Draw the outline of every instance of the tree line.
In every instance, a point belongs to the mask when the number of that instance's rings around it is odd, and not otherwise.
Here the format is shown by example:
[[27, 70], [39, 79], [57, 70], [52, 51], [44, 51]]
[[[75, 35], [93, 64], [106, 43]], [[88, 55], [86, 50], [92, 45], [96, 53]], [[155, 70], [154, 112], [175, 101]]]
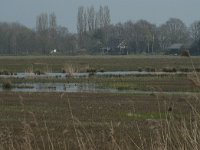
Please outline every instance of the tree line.
[[194, 21], [188, 28], [183, 21], [177, 18], [171, 18], [161, 25], [158, 26], [145, 20], [129, 21], [122, 23], [112, 24], [111, 21], [110, 11], [108, 6], [100, 6], [97, 11], [93, 6], [89, 7], [84, 7], [82, 6], [78, 8], [77, 17], [77, 33], [70, 33], [66, 27], [58, 25], [55, 13], [43, 13], [37, 16], [35, 29], [31, 29], [18, 23], [10, 23], [0, 22], [0, 54], [11, 55], [49, 55], [51, 50], [56, 49], [59, 54], [73, 55], [85, 53], [88, 54], [102, 54], [102, 50], [106, 48], [109, 50], [117, 50], [120, 44], [124, 44], [128, 52], [136, 54], [145, 53], [150, 54], [163, 53], [171, 44], [178, 43], [183, 43], [190, 48], [191, 53], [196, 54], [200, 54], [200, 21]]
[[73, 53], [73, 51], [78, 48], [75, 48], [77, 39], [76, 34], [70, 33], [67, 28], [62, 26], [58, 26], [57, 23], [56, 14], [52, 13], [48, 15], [47, 13], [43, 13], [39, 15], [38, 15], [36, 19], [36, 25], [35, 29], [31, 29], [25, 26], [18, 23], [10, 23], [0, 22], [0, 52], [1, 54], [10, 55], [47, 55], [54, 49], [58, 49], [60, 54], [68, 54]]

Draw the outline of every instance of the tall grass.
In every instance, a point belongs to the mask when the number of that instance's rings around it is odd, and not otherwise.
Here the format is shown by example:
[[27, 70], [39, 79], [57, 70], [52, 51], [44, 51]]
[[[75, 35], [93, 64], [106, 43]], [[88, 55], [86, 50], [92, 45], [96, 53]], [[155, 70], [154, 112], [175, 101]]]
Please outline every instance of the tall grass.
[[[152, 149], [177, 150], [199, 150], [200, 148], [200, 112], [197, 105], [192, 104], [186, 97], [185, 99], [185, 103], [190, 107], [190, 111], [189, 111], [187, 116], [182, 115], [179, 119], [176, 119], [176, 118], [173, 113], [169, 113], [170, 117], [165, 119], [164, 122], [161, 127], [160, 130], [157, 130], [157, 139], [155, 139], [156, 145], [157, 146], [152, 148]], [[183, 51], [182, 56], [187, 56], [189, 60], [190, 59], [192, 67], [193, 67], [193, 72], [194, 73], [190, 74], [189, 79], [191, 79], [194, 85], [194, 86], [199, 87], [200, 83], [198, 73], [197, 73], [190, 55], [189, 51]], [[194, 96], [195, 100], [199, 103], [200, 101], [198, 96]]]
[[78, 68], [70, 64], [65, 64], [62, 69], [63, 74], [64, 73], [67, 73], [68, 76], [73, 77], [75, 72], [76, 73], [79, 71]]
[[[66, 150], [70, 149], [91, 150], [99, 150], [103, 149], [114, 150], [127, 150], [131, 149], [146, 150], [146, 149], [151, 150], [196, 150], [200, 149], [200, 114], [199, 110], [188, 101], [186, 97], [185, 103], [187, 103], [191, 110], [187, 116], [182, 116], [177, 119], [173, 111], [166, 110], [165, 118], [161, 117], [161, 119], [146, 119], [145, 122], [147, 129], [144, 129], [150, 131], [150, 134], [143, 134], [144, 130], [142, 126], [140, 125], [140, 121], [134, 121], [137, 123], [134, 126], [137, 132], [132, 132], [132, 127], [126, 129], [129, 125], [124, 125], [120, 123], [112, 122], [107, 122], [105, 128], [96, 133], [95, 130], [99, 130], [98, 127], [92, 128], [91, 129], [84, 125], [74, 114], [74, 110], [69, 98], [65, 99], [67, 101], [68, 113], [71, 115], [71, 127], [67, 121], [62, 130], [55, 131], [45, 120], [45, 114], [42, 122], [39, 122], [37, 117], [34, 113], [29, 111], [25, 109], [26, 105], [25, 103], [25, 98], [19, 96], [20, 100], [21, 109], [21, 113], [24, 115], [24, 119], [20, 120], [20, 123], [16, 133], [14, 129], [1, 126], [0, 141], [0, 150], [8, 150], [6, 149], [14, 150], [18, 149], [23, 150], [33, 150], [37, 149], [52, 150]], [[60, 94], [60, 100], [63, 100], [64, 94]], [[54, 134], [58, 132], [61, 136], [59, 138]], [[92, 123], [88, 126], [92, 127]], [[195, 99], [199, 100], [196, 96]], [[69, 134], [70, 131], [73, 135]]]
[[6, 80], [3, 81], [2, 87], [5, 89], [11, 89], [12, 88], [12, 84], [11, 80], [6, 79]]

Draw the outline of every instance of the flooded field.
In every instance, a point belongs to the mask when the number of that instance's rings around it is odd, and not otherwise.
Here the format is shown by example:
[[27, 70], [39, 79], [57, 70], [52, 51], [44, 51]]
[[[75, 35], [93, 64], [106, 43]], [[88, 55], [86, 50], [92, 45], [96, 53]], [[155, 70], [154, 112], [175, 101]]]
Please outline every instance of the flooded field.
[[103, 88], [96, 84], [80, 83], [22, 83], [18, 84], [14, 84], [12, 88], [8, 89], [6, 89], [2, 88], [2, 84], [0, 84], [0, 92], [37, 92], [47, 92], [51, 93], [51, 92], [70, 93], [112, 93], [116, 93], [139, 94], [150, 94], [148, 95], [154, 94], [158, 94], [177, 95], [195, 95], [199, 93], [197, 92], [192, 92], [172, 91], [158, 91], [148, 90], [150, 91], [142, 90], [137, 90], [125, 89], [121, 89], [105, 87]]
[[[125, 149], [124, 147], [131, 149], [138, 149], [137, 145], [144, 145], [143, 149], [147, 149], [154, 138], [161, 137], [170, 141], [165, 132], [172, 134], [177, 133], [176, 137], [184, 135], [179, 133], [179, 128], [186, 130], [188, 125], [191, 128], [195, 127], [186, 122], [187, 126], [180, 125], [180, 122], [186, 120], [200, 120], [198, 116], [200, 104], [199, 72], [195, 69], [188, 65], [183, 68], [177, 68], [184, 65], [179, 63], [186, 59], [179, 60], [169, 59], [159, 59], [160, 63], [157, 62], [158, 58], [143, 58], [134, 60], [135, 63], [144, 61], [145, 65], [141, 67], [135, 67], [136, 64], [132, 64], [133, 68], [127, 65], [134, 62], [129, 58], [114, 58], [111, 60], [106, 58], [102, 66], [91, 66], [96, 63], [94, 59], [80, 59], [91, 62], [90, 67], [85, 69], [82, 61], [78, 60], [79, 64], [84, 69], [78, 70], [75, 68], [69, 68], [62, 70], [62, 64], [61, 60], [55, 60], [60, 63], [54, 67], [53, 71], [45, 70], [45, 66], [38, 63], [33, 64], [33, 68], [25, 71], [20, 60], [15, 60], [19, 68], [12, 69], [12, 64], [8, 65], [9, 71], [4, 70], [0, 71], [0, 124], [2, 133], [0, 137], [9, 135], [9, 138], [15, 146], [20, 147], [21, 143], [26, 143], [29, 139], [28, 144], [37, 145], [34, 149], [45, 149], [44, 146], [49, 147], [46, 149], [80, 149], [78, 145], [78, 141], [82, 142], [86, 145], [85, 149], [92, 146], [98, 145], [92, 149], [109, 149], [111, 144], [114, 147], [110, 149]], [[115, 66], [114, 62], [122, 59], [122, 65], [120, 62]], [[11, 144], [0, 140], [1, 145]], [[49, 148], [51, 144], [56, 147]], [[46, 57], [46, 62], [51, 63]], [[168, 66], [174, 63], [177, 65]], [[124, 69], [120, 69], [125, 64]], [[69, 60], [75, 62], [72, 58]], [[38, 60], [42, 62], [43, 58]], [[198, 62], [197, 58], [193, 59]], [[173, 62], [166, 63], [170, 60]], [[100, 69], [103, 65], [104, 69]], [[161, 140], [161, 143], [166, 142]], [[28, 61], [27, 59], [22, 61]]]
[[[65, 92], [72, 93], [70, 92], [76, 93], [83, 92], [105, 93], [105, 92], [112, 93], [116, 93], [119, 91], [115, 89], [105, 89], [99, 88], [93, 84], [81, 83], [31, 83], [23, 83], [19, 84], [14, 84], [12, 89], [6, 89], [0, 88], [0, 91], [4, 91], [19, 92]], [[2, 86], [1, 84], [0, 86]]]
[[80, 73], [45, 73], [41, 74], [33, 73], [15, 73], [8, 75], [0, 75], [0, 78], [32, 78], [30, 77], [37, 78], [62, 78], [75, 77], [79, 78], [80, 77], [99, 76], [125, 76], [136, 75], [134, 76], [141, 75], [174, 75], [172, 74], [176, 75], [180, 74], [181, 75], [188, 74], [184, 72], [156, 72], [138, 71], [115, 71], [111, 72], [111, 71], [109, 72], [98, 72]]

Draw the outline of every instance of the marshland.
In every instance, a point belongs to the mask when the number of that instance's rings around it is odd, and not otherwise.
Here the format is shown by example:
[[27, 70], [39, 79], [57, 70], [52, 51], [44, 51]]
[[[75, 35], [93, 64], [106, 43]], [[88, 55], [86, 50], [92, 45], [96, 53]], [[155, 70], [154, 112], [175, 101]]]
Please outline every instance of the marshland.
[[[142, 56], [138, 57], [132, 56], [83, 56], [67, 57], [59, 56], [49, 57], [45, 56], [33, 57], [0, 57], [1, 66], [0, 85], [0, 101], [1, 105], [0, 113], [1, 117], [0, 121], [1, 127], [0, 144], [3, 149], [112, 149], [150, 149], [166, 149], [176, 149], [177, 147], [184, 146], [189, 149], [195, 147], [199, 147], [198, 141], [199, 129], [199, 109], [200, 105], [199, 84], [198, 62], [198, 57], [166, 56], [155, 57], [149, 56]], [[187, 147], [184, 142], [188, 142]], [[17, 66], [14, 70], [11, 68]]]
[[77, 0], [57, 1], [53, 0], [33, 1], [15, 1], [7, 0], [1, 2], [0, 9], [0, 150], [200, 150], [200, 144], [200, 30], [199, 11], [200, 1], [195, 0], [187, 1], [180, 0], [172, 1], [163, 1], [153, 0], [149, 1], [127, 0]]

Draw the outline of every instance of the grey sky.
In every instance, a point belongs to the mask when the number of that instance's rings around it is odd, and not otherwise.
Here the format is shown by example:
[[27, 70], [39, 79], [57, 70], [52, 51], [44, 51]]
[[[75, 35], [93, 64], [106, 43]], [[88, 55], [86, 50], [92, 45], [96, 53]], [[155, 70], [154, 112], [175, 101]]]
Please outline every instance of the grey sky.
[[54, 11], [57, 17], [58, 24], [68, 27], [69, 31], [76, 32], [76, 20], [77, 10], [80, 5], [89, 6], [93, 5], [97, 9], [101, 5], [108, 5], [110, 9], [111, 13], [112, 23], [116, 23], [120, 21], [123, 22], [129, 20], [136, 21], [140, 19], [145, 19], [149, 21], [158, 25], [162, 24], [166, 21], [171, 17], [175, 17], [179, 18], [184, 21], [187, 25], [191, 24], [193, 21], [200, 20], [200, 0], [0, 0], [0, 21], [3, 22], [5, 21], [10, 22], [19, 22], [29, 27], [34, 28], [35, 24], [36, 16], [44, 12], [50, 13]]

